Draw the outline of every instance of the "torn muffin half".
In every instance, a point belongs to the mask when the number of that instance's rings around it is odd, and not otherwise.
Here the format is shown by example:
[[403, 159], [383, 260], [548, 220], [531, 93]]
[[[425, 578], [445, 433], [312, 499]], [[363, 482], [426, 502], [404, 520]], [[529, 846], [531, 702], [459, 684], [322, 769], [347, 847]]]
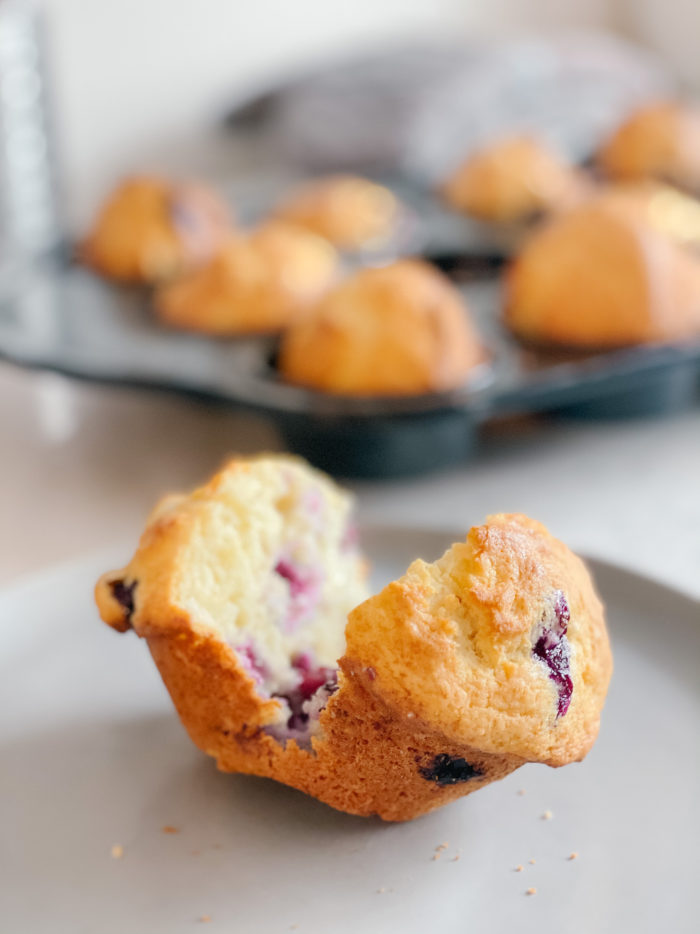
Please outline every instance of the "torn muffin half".
[[559, 766], [583, 757], [595, 739], [612, 665], [603, 611], [584, 564], [540, 525], [522, 516], [493, 516], [433, 564], [415, 561], [404, 576], [366, 600], [366, 563], [359, 549], [350, 496], [324, 476], [293, 457], [267, 456], [231, 462], [207, 484], [186, 496], [167, 496], [152, 514], [135, 555], [126, 568], [102, 575], [95, 594], [102, 619], [120, 632], [132, 628], [146, 641], [180, 716], [193, 741], [225, 770], [268, 776], [306, 792], [340, 810], [392, 820], [410, 819], [506, 775], [528, 760]]

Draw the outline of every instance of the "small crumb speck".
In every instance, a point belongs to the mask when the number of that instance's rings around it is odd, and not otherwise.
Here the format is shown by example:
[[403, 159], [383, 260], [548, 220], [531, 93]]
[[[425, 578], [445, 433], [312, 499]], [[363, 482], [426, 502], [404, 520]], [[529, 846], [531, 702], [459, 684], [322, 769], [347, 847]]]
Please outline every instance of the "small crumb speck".
[[568, 860], [572, 861], [577, 859], [578, 858], [578, 854], [576, 851], [572, 851], [568, 856]]
[[211, 916], [207, 914], [203, 914], [198, 919], [200, 923], [207, 923], [211, 921]]
[[524, 796], [526, 793], [525, 789], [520, 789], [517, 791], [517, 795], [520, 796]]
[[223, 845], [220, 843], [215, 843], [211, 846], [215, 849], [223, 849]]
[[198, 850], [195, 850], [191, 851], [191, 855], [194, 856], [199, 856], [201, 851], [197, 849]]
[[452, 857], [451, 861], [459, 861], [461, 857], [461, 853], [459, 851], [454, 855], [456, 856]]
[[515, 868], [514, 872], [522, 872], [524, 868], [522, 864], [518, 864]]
[[436, 852], [440, 852], [449, 848], [449, 843], [447, 842], [443, 842], [436, 847]]
[[435, 852], [432, 857], [432, 860], [435, 861], [439, 860], [441, 855], [441, 852], [437, 851], [439, 852]]
[[292, 930], [297, 930], [299, 927], [299, 925], [297, 924], [292, 924], [289, 929]]
[[162, 827], [162, 833], [167, 834], [175, 834], [179, 833], [179, 828], [171, 825], [166, 825]]
[[546, 810], [542, 815], [542, 819], [545, 820], [550, 820], [553, 818], [553, 814], [551, 810]]
[[526, 890], [525, 894], [529, 896], [533, 896], [537, 894], [537, 890], [535, 887], [531, 887]]
[[111, 857], [114, 859], [122, 859], [124, 855], [124, 848], [121, 844], [116, 844], [111, 847]]
[[377, 892], [377, 894], [384, 894], [386, 891], [385, 887], [381, 887], [376, 890]]
[[532, 858], [528, 860], [529, 864], [534, 865], [535, 865], [536, 861], [534, 858]]

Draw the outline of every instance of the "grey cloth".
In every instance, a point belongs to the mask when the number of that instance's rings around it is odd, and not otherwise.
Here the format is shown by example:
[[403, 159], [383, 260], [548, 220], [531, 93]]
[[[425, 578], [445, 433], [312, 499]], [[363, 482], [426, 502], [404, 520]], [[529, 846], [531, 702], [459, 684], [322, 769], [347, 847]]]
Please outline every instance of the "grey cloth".
[[281, 160], [304, 170], [350, 169], [360, 171], [403, 171], [421, 181], [432, 183], [476, 145], [498, 134], [515, 129], [535, 130], [549, 136], [574, 158], [584, 159], [614, 124], [639, 102], [670, 93], [674, 84], [666, 69], [648, 52], [608, 35], [579, 35], [513, 40], [490, 44], [450, 40], [384, 50], [320, 69], [247, 103], [238, 110], [238, 122], [253, 117], [257, 128], [265, 130]]

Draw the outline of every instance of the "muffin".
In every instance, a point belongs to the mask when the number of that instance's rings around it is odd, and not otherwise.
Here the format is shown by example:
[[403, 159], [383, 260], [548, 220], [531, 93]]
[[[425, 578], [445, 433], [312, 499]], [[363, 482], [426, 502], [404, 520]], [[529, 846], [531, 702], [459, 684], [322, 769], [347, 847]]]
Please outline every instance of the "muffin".
[[214, 193], [200, 185], [188, 182], [176, 182], [152, 176], [128, 178], [118, 186], [98, 213], [91, 231], [79, 247], [81, 260], [106, 277], [124, 282], [155, 283], [171, 278], [208, 260], [230, 232], [231, 222], [227, 209]]
[[303, 227], [325, 238], [342, 250], [354, 251], [381, 246], [391, 239], [399, 222], [400, 208], [398, 200], [390, 190], [365, 178], [348, 175], [334, 175], [313, 180], [298, 187], [275, 209], [275, 216]]
[[183, 723], [196, 745], [216, 760], [220, 770], [267, 776], [299, 789], [342, 811], [400, 821], [416, 817], [505, 775], [527, 761], [559, 766], [582, 758], [593, 744], [612, 668], [602, 607], [584, 565], [542, 526], [522, 516], [494, 515], [432, 565], [416, 560], [404, 576], [346, 614], [364, 595], [364, 562], [357, 548], [349, 497], [321, 475], [291, 458], [234, 460], [209, 483], [188, 496], [168, 497], [151, 516], [135, 556], [125, 568], [102, 576], [95, 594], [102, 618], [118, 631], [132, 629], [146, 640]]
[[700, 201], [674, 187], [655, 181], [621, 182], [601, 187], [599, 197], [605, 203], [626, 211], [636, 212], [639, 218], [680, 244], [690, 247], [696, 250], [700, 249]]
[[539, 343], [582, 349], [604, 349], [644, 343], [680, 340], [700, 334], [700, 263], [695, 257], [649, 223], [642, 212], [619, 200], [610, 203], [601, 198], [555, 220], [533, 234], [507, 273], [505, 293], [505, 321], [518, 337]]
[[289, 325], [327, 290], [336, 278], [338, 263], [335, 250], [322, 238], [281, 221], [270, 221], [244, 236], [230, 238], [207, 264], [161, 287], [156, 293], [154, 305], [157, 316], [172, 327], [221, 336], [230, 336], [251, 333], [275, 332]]
[[477, 365], [484, 360], [484, 352], [460, 294], [436, 268], [417, 260], [402, 260], [384, 267], [362, 269], [350, 276], [289, 329], [283, 337], [279, 357], [280, 373], [290, 382], [327, 392], [354, 396], [373, 395], [399, 396], [450, 390], [462, 384]]
[[570, 165], [542, 141], [523, 134], [499, 140], [473, 154], [457, 167], [443, 185], [442, 194], [447, 204], [457, 211], [487, 221], [502, 223], [517, 223], [530, 220], [542, 214], [566, 209], [584, 198], [590, 190], [590, 183], [581, 171]]
[[667, 101], [654, 103], [634, 112], [602, 146], [596, 157], [598, 167], [608, 178], [623, 180], [658, 179], [694, 192], [700, 192], [700, 110], [678, 102]]

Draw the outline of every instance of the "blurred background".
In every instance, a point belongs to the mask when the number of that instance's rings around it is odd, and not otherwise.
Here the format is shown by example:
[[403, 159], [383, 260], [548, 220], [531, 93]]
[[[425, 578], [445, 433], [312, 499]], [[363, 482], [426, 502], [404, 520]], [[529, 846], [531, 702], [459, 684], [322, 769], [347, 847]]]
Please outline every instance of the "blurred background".
[[[10, 81], [7, 62], [18, 53], [17, 20], [26, 21], [21, 0], [0, 0], [0, 121], [7, 142], [14, 103], [35, 107], [34, 91], [18, 96], [18, 87], [35, 68], [43, 77], [48, 146], [39, 145], [31, 123], [36, 115], [22, 112], [14, 130], [31, 146], [6, 147], [1, 211], [6, 242], [12, 211], [26, 223], [38, 212], [26, 241], [41, 254], [44, 244], [71, 246], [84, 232], [107, 193], [125, 173], [147, 170], [192, 174], [225, 191], [263, 169], [293, 168], [305, 173], [339, 168], [397, 173], [431, 189], [452, 162], [501, 127], [534, 126], [549, 134], [573, 161], [584, 164], [600, 141], [636, 106], [658, 96], [677, 95], [693, 100], [700, 87], [700, 4], [695, 0], [355, 0], [351, 3], [289, 0], [44, 0], [30, 28], [36, 44]], [[89, 332], [95, 357], [128, 352], [126, 332], [99, 329], [100, 301], [49, 320], [46, 283], [32, 293], [28, 280], [8, 298], [7, 278], [0, 278], [0, 353], [11, 362], [0, 361], [0, 423], [5, 441], [0, 465], [1, 581], [116, 541], [133, 542], [148, 509], [164, 490], [193, 485], [212, 472], [228, 452], [279, 449], [287, 443], [272, 423], [249, 412], [201, 399], [72, 379], [49, 370], [80, 371], [83, 361], [64, 368], [51, 355]], [[373, 520], [465, 527], [491, 510], [522, 510], [541, 518], [572, 545], [693, 587], [700, 555], [700, 500], [696, 494], [700, 465], [700, 424], [697, 405], [688, 400], [665, 418], [616, 421], [523, 418], [487, 429], [478, 457], [452, 464], [439, 475], [383, 482], [355, 481], [362, 514]], [[44, 174], [56, 193], [56, 218], [41, 215]], [[159, 384], [178, 380], [180, 363], [160, 363]], [[673, 530], [661, 558], [656, 534], [661, 528]], [[250, 149], [240, 143], [255, 136], [265, 144]], [[140, 382], [136, 362], [124, 381]], [[12, 251], [2, 248], [0, 266]]]
[[100, 196], [121, 172], [167, 155], [174, 160], [173, 147], [183, 147], [176, 159], [191, 158], [197, 135], [239, 100], [309, 68], [370, 50], [435, 38], [462, 38], [469, 43], [492, 43], [500, 38], [606, 32], [625, 37], [659, 55], [682, 85], [696, 89], [700, 81], [696, 39], [700, 31], [700, 7], [692, 0], [404, 0], [356, 0], [352, 3], [329, 3], [322, 0], [261, 0], [252, 4], [214, 0], [47, 0], [45, 7], [51, 88], [69, 213], [75, 221], [84, 221]]

